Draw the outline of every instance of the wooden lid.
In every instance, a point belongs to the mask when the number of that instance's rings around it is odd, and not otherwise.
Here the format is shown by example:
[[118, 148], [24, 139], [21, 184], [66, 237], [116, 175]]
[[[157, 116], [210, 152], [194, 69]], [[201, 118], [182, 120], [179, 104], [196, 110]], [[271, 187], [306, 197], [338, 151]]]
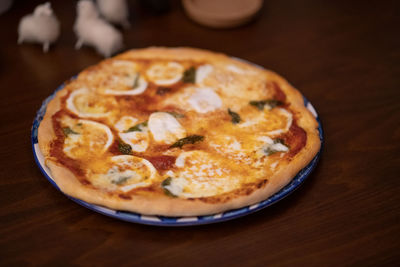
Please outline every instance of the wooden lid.
[[238, 26], [247, 22], [261, 9], [263, 0], [182, 0], [183, 5], [189, 17], [200, 24], [211, 27], [218, 28], [226, 28]]

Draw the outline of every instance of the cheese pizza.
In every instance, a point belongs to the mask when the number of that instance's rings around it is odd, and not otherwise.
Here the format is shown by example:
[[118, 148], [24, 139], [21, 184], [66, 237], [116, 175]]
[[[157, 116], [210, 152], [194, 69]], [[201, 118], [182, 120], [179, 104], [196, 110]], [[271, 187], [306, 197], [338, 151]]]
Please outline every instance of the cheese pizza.
[[150, 215], [179, 216], [193, 216], [211, 214], [250, 205], [267, 198], [289, 183], [298, 172], [312, 160], [320, 148], [318, 124], [312, 114], [304, 107], [302, 95], [280, 76], [275, 73], [219, 53], [190, 48], [161, 48], [156, 47], [129, 51], [104, 61], [83, 71], [75, 78], [67, 82], [50, 102], [38, 130], [39, 146], [55, 182], [65, 194], [88, 202], [118, 210], [124, 210]]

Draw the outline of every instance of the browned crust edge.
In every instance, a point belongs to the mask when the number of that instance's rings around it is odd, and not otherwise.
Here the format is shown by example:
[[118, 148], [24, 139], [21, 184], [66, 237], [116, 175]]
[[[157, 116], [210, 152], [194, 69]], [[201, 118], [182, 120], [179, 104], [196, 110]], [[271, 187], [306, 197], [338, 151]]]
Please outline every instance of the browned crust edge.
[[[50, 145], [55, 136], [52, 124], [52, 117], [61, 107], [61, 98], [67, 93], [66, 89], [59, 91], [47, 107], [46, 113], [39, 127], [38, 132], [39, 147], [45, 158], [45, 163], [51, 171], [54, 181], [65, 194], [95, 204], [118, 210], [126, 210], [148, 215], [183, 216], [194, 216], [212, 214], [253, 204], [268, 198], [289, 183], [296, 174], [313, 159], [320, 148], [320, 141], [317, 128], [318, 124], [314, 117], [304, 105], [302, 95], [284, 79], [274, 72], [266, 70], [269, 80], [277, 82], [286, 95], [291, 109], [302, 115], [297, 118], [297, 124], [307, 132], [307, 142], [305, 146], [292, 160], [289, 164], [283, 167], [278, 166], [278, 170], [273, 176], [268, 178], [266, 185], [248, 195], [240, 196], [235, 196], [225, 203], [207, 203], [197, 199], [192, 200], [175, 198], [162, 195], [136, 195], [131, 199], [124, 199], [112, 194], [82, 185], [72, 172], [59, 164], [49, 156]], [[151, 58], [184, 60], [186, 59], [207, 60], [207, 59], [229, 61], [248, 69], [252, 68], [259, 71], [259, 69], [246, 63], [231, 58], [224, 55], [203, 50], [190, 48], [172, 48], [152, 47], [146, 49], [132, 50], [117, 56], [118, 59], [130, 59]]]

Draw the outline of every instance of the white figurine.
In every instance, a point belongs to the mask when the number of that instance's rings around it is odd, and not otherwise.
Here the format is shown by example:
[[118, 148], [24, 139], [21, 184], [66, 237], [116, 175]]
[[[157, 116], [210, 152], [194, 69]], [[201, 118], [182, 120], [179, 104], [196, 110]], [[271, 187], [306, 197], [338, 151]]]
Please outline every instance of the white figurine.
[[27, 15], [22, 18], [19, 24], [18, 31], [19, 36], [18, 41], [19, 45], [24, 42], [41, 43], [43, 44], [43, 51], [47, 52], [51, 43], [53, 43], [58, 39], [60, 32], [60, 25], [58, 20], [54, 14], [49, 2], [37, 6], [32, 14]]
[[74, 26], [74, 30], [77, 36], [78, 40], [75, 47], [76, 49], [80, 49], [83, 44], [92, 46], [101, 54], [107, 58], [122, 48], [123, 44], [122, 34], [111, 25], [100, 17], [97, 9], [94, 3], [89, 0], [80, 0], [77, 4], [77, 17]]
[[129, 28], [130, 24], [128, 20], [129, 15], [129, 11], [128, 6], [126, 0], [96, 0], [97, 4], [99, 8], [100, 13], [102, 14], [105, 19], [114, 24], [120, 25], [124, 27], [125, 28]]

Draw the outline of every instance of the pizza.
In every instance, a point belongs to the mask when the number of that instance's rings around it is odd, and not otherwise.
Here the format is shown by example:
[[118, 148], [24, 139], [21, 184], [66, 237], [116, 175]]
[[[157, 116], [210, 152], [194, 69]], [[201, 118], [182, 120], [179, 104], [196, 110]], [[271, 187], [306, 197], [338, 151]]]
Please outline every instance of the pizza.
[[310, 162], [321, 148], [317, 121], [304, 105], [303, 96], [285, 80], [275, 73], [243, 61], [218, 53], [192, 48], [151, 48], [131, 50], [87, 68], [73, 79], [69, 80], [50, 102], [38, 130], [39, 147], [55, 182], [64, 193], [87, 202], [117, 210], [123, 210], [149, 215], [178, 216], [192, 216], [212, 214], [253, 204], [268, 198], [290, 182], [296, 174]]

